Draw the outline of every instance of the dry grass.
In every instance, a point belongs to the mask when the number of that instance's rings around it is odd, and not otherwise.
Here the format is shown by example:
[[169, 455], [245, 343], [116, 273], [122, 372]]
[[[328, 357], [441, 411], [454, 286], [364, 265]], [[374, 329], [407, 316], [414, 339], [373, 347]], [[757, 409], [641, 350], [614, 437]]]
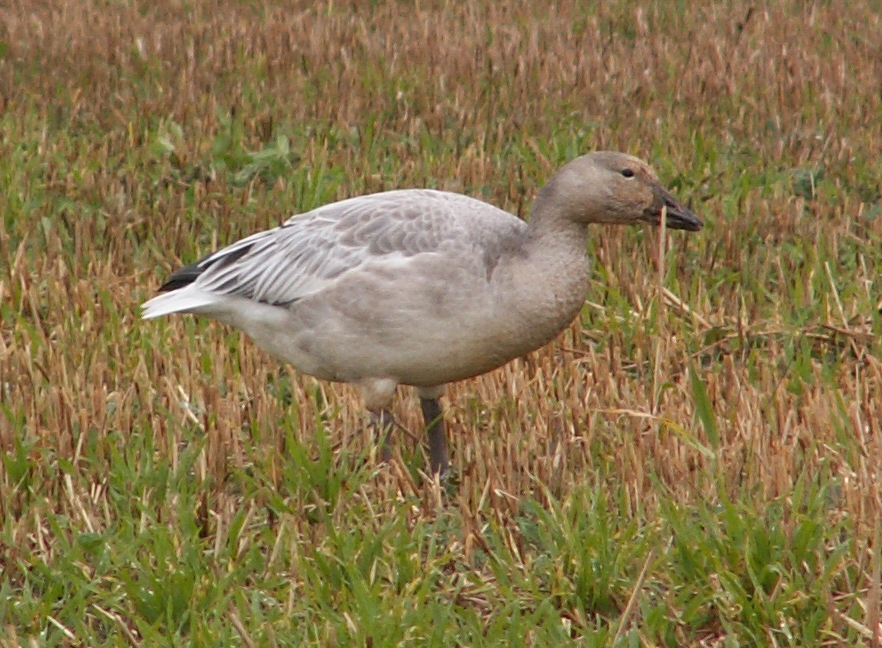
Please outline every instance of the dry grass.
[[[0, 12], [0, 444], [5, 456], [0, 468], [0, 608], [8, 645], [290, 644], [337, 645], [615, 645], [871, 645], [879, 620], [878, 521], [882, 507], [882, 378], [875, 278], [882, 263], [882, 94], [882, 23], [869, 3], [586, 4], [480, 3], [306, 3], [298, 7], [229, 3], [57, 1], [8, 3]], [[623, 149], [652, 160], [662, 177], [708, 221], [698, 236], [671, 235], [663, 266], [655, 233], [645, 230], [602, 231], [591, 245], [597, 274], [582, 319], [551, 346], [491, 374], [452, 387], [448, 400], [458, 486], [446, 494], [418, 475], [418, 407], [405, 392], [395, 413], [405, 430], [401, 462], [378, 470], [355, 392], [295, 375], [225, 328], [187, 318], [142, 323], [138, 306], [170, 269], [217, 246], [333, 199], [395, 187], [432, 186], [470, 193], [525, 216], [537, 187], [563, 162], [589, 149]]]

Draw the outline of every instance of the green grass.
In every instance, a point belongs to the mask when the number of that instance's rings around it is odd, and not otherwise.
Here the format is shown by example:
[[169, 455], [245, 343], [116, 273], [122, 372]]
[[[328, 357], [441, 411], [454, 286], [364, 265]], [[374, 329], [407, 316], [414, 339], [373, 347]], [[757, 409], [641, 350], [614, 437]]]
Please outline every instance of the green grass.
[[[871, 646], [879, 615], [882, 381], [878, 276], [882, 261], [882, 123], [874, 40], [880, 20], [870, 6], [604, 3], [514, 4], [331, 4], [282, 7], [267, 5], [58, 2], [4, 9], [0, 36], [0, 645], [74, 646]], [[659, 290], [658, 237], [648, 229], [600, 231], [588, 245], [595, 274], [581, 318], [551, 346], [484, 377], [453, 386], [446, 400], [455, 479], [441, 488], [425, 479], [415, 398], [403, 393], [396, 410], [398, 457], [381, 466], [354, 390], [305, 378], [263, 355], [234, 331], [194, 318], [141, 322], [138, 307], [174, 267], [298, 212], [353, 195], [413, 185], [462, 191], [526, 216], [538, 187], [563, 163], [591, 149], [628, 150], [651, 161], [663, 181], [705, 218], [707, 228], [695, 235], [669, 234]]]
[[[189, 431], [175, 467], [143, 436], [85, 440], [76, 464], [46, 450], [24, 467], [26, 448], [6, 460], [7, 475], [39, 471], [53, 485], [15, 503], [40, 513], [40, 530], [53, 549], [40, 557], [17, 549], [15, 516], [8, 515], [2, 533], [7, 557], [6, 574], [0, 613], [14, 621], [19, 635], [39, 638], [40, 645], [67, 645], [66, 632], [85, 645], [99, 645], [120, 634], [122, 624], [151, 645], [224, 645], [241, 641], [231, 621], [235, 614], [254, 644], [377, 645], [550, 645], [554, 643], [611, 646], [613, 634], [620, 633], [619, 645], [679, 645], [699, 637], [724, 636], [728, 645], [820, 645], [832, 636], [828, 605], [847, 615], [859, 610], [857, 599], [849, 594], [859, 573], [849, 556], [856, 550], [846, 520], [830, 520], [839, 497], [828, 468], [816, 475], [801, 474], [788, 496], [758, 503], [757, 493], [743, 493], [735, 502], [701, 497], [684, 507], [661, 490], [656, 510], [632, 512], [625, 486], [601, 468], [565, 497], [523, 497], [505, 527], [490, 518], [477, 546], [463, 553], [464, 519], [446, 506], [426, 509], [417, 497], [403, 497], [379, 510], [366, 488], [376, 477], [361, 457], [336, 480], [320, 435], [318, 457], [306, 465], [302, 456], [312, 450], [294, 442], [279, 467], [286, 478], [277, 486], [265, 482], [257, 462], [249, 472], [231, 471], [222, 490], [199, 478], [199, 461], [206, 442], [197, 430]], [[630, 619], [619, 616], [632, 596], [637, 602]], [[24, 477], [18, 483], [21, 494], [39, 490]], [[854, 629], [840, 639], [857, 642]]]

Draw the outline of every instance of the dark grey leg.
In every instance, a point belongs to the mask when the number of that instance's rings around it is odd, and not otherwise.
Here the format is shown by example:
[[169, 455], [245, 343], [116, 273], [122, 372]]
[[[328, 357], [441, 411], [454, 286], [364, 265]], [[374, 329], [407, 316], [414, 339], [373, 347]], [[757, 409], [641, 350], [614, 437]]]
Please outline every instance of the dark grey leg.
[[449, 465], [445, 441], [445, 434], [442, 411], [439, 399], [435, 398], [421, 398], [420, 402], [428, 439], [431, 474], [443, 474], [447, 471]]
[[373, 411], [370, 412], [371, 425], [374, 429], [375, 437], [380, 445], [380, 451], [381, 457], [384, 462], [389, 462], [392, 457], [390, 441], [394, 420], [390, 411], [386, 409], [382, 409], [377, 412]]

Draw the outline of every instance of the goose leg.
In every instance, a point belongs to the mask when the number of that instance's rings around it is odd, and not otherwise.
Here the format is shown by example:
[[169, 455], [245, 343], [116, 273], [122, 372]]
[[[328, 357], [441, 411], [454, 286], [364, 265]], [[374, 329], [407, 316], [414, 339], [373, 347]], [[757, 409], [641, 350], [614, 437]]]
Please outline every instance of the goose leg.
[[442, 409], [438, 399], [427, 399], [421, 398], [421, 407], [426, 428], [429, 449], [430, 467], [432, 474], [443, 474], [447, 471], [448, 463]]
[[366, 406], [370, 414], [371, 427], [374, 431], [375, 437], [380, 444], [380, 452], [383, 462], [391, 461], [392, 455], [390, 440], [394, 422], [390, 409], [397, 384], [396, 380], [380, 378], [369, 378], [359, 382]]
[[394, 420], [391, 413], [388, 409], [382, 409], [378, 411], [370, 411], [371, 426], [374, 430], [374, 436], [380, 446], [380, 454], [383, 462], [389, 462], [392, 457], [392, 453], [390, 440], [392, 429], [394, 425]]

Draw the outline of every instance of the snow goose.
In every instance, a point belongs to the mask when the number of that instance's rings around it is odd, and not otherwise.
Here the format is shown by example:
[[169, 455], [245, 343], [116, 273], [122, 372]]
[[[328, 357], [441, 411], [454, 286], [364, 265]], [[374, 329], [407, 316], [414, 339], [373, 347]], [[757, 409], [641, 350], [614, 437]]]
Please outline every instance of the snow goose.
[[652, 169], [645, 162], [621, 152], [596, 152], [575, 159], [559, 170], [539, 192], [528, 223], [485, 202], [459, 194], [425, 189], [405, 189], [346, 199], [293, 217], [278, 227], [249, 236], [173, 273], [154, 298], [142, 305], [145, 319], [181, 312], [211, 317], [243, 331], [270, 354], [319, 379], [358, 384], [375, 427], [387, 433], [393, 422], [389, 410], [397, 384], [412, 385], [418, 390], [427, 431], [431, 471], [443, 474], [448, 464], [440, 402], [445, 384], [488, 372], [549, 342], [577, 316], [583, 304], [590, 276], [586, 248], [589, 224], [658, 223], [665, 212], [667, 228], [698, 231], [703, 223], [661, 186]]

